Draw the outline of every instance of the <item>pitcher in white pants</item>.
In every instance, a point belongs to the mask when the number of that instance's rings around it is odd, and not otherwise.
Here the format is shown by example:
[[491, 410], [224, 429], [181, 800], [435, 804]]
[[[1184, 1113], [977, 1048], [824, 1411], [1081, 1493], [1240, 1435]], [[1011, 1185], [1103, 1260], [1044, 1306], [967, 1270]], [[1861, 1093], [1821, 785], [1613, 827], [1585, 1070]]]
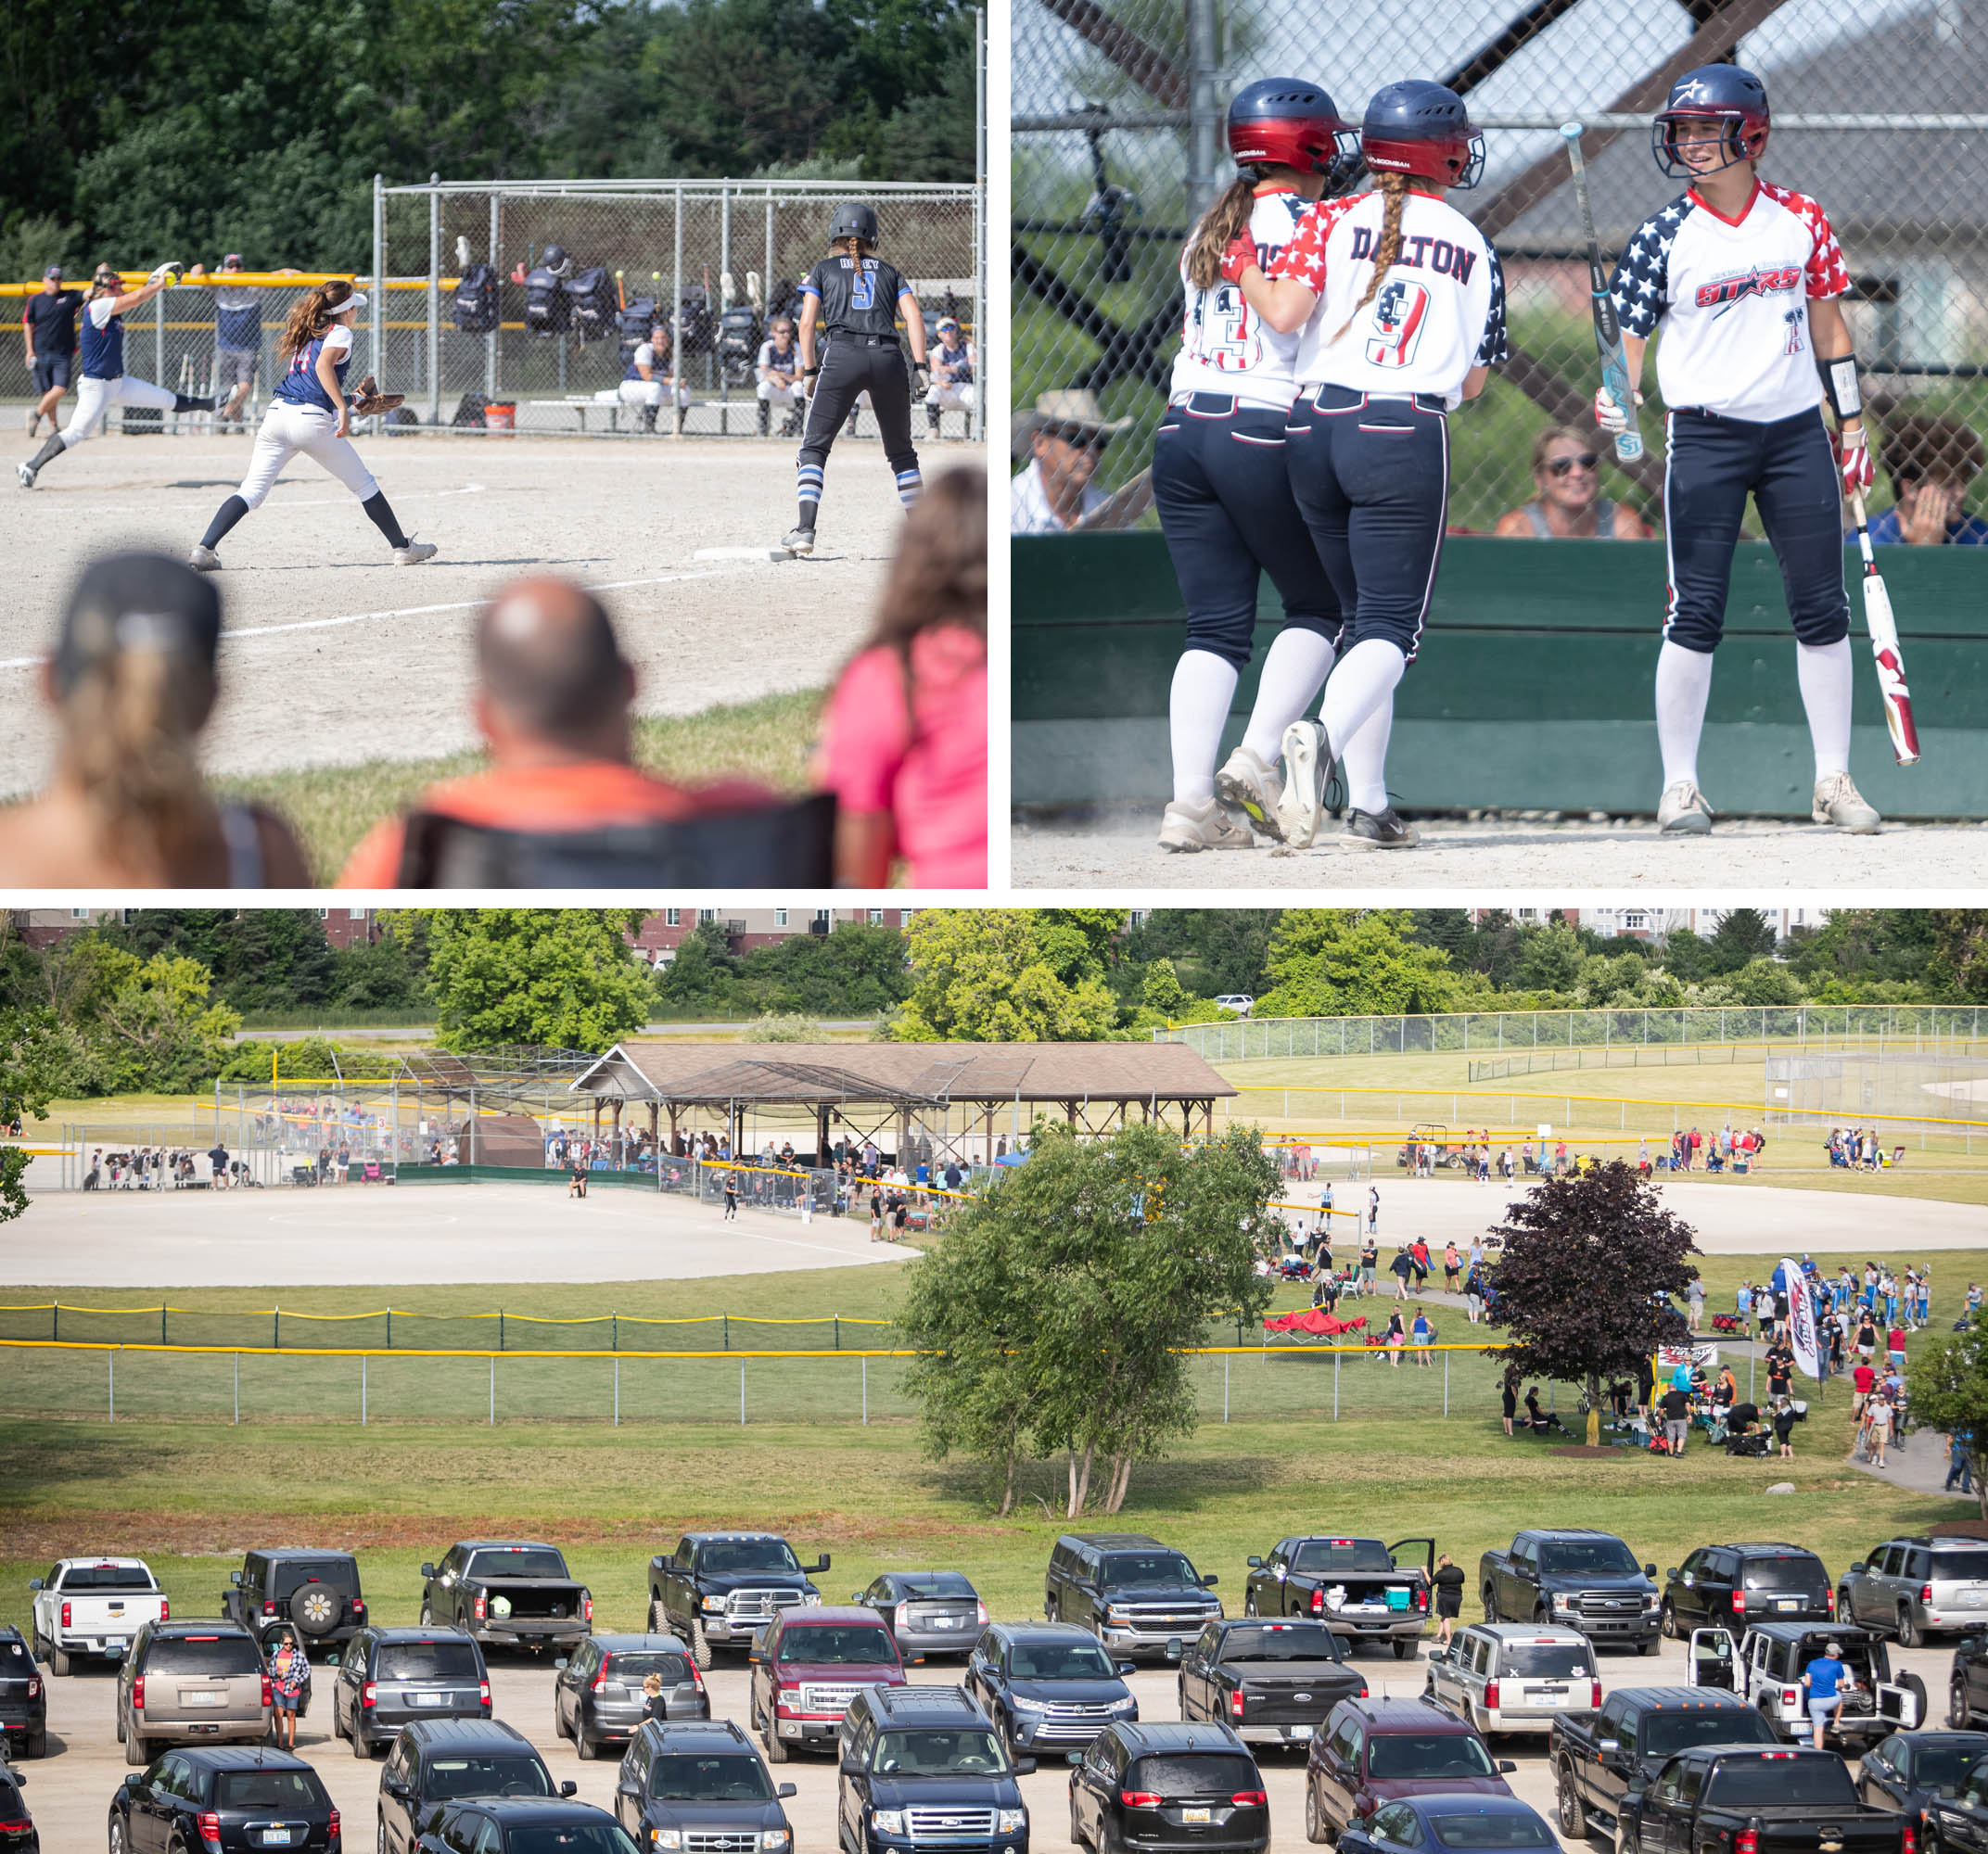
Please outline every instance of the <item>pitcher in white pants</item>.
[[367, 300], [351, 284], [336, 278], [305, 294], [292, 311], [278, 350], [287, 368], [260, 427], [248, 470], [237, 491], [223, 501], [201, 541], [191, 549], [190, 564], [204, 572], [220, 569], [219, 542], [243, 517], [263, 502], [286, 464], [298, 453], [306, 454], [350, 489], [389, 544], [396, 565], [418, 565], [438, 552], [433, 544], [415, 541], [403, 533], [387, 500], [349, 439], [350, 408], [343, 386], [353, 346], [353, 321]]

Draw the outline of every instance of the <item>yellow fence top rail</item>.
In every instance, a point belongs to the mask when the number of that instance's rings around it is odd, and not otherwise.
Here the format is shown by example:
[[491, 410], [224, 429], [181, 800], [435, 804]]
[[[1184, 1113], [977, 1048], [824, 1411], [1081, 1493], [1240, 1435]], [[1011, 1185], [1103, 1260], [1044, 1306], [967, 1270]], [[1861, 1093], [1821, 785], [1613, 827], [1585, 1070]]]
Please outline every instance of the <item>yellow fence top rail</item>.
[[387, 1317], [436, 1320], [503, 1320], [565, 1326], [616, 1322], [652, 1325], [740, 1324], [803, 1325], [840, 1322], [845, 1325], [888, 1326], [892, 1322], [878, 1317], [843, 1315], [831, 1312], [814, 1316], [768, 1316], [729, 1314], [692, 1316], [646, 1316], [618, 1314], [568, 1317], [542, 1316], [506, 1310], [497, 1313], [422, 1313], [387, 1308], [350, 1314], [319, 1314], [276, 1308], [247, 1309], [194, 1309], [170, 1304], [137, 1307], [94, 1307], [60, 1302], [0, 1304], [0, 1313], [62, 1312], [96, 1316], [121, 1315], [155, 1317], [161, 1314], [210, 1318], [274, 1318], [341, 1322]]
[[[599, 1359], [705, 1360], [913, 1358], [929, 1354], [917, 1349], [610, 1350], [492, 1350], [467, 1348], [304, 1348], [233, 1345], [191, 1346], [142, 1342], [0, 1340], [0, 1351], [252, 1356], [289, 1359], [312, 1357], [419, 1358], [563, 1361]], [[1383, 1350], [1379, 1344], [1332, 1345], [1293, 1341], [1273, 1344], [1268, 1337], [1258, 1343], [1176, 1348], [1185, 1356], [1261, 1355], [1266, 1354], [1316, 1356], [1334, 1352], [1366, 1355]], [[1406, 1339], [1401, 1349], [1418, 1352], [1483, 1352], [1486, 1346], [1444, 1342], [1418, 1345]]]

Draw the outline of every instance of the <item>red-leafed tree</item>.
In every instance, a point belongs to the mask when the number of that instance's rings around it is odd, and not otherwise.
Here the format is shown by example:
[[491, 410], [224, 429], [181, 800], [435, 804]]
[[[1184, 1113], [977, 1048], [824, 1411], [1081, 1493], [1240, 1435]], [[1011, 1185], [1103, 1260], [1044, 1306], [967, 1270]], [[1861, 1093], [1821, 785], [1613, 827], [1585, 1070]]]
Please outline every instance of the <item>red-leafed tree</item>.
[[1508, 1222], [1493, 1230], [1505, 1245], [1489, 1276], [1495, 1294], [1490, 1323], [1511, 1336], [1489, 1355], [1518, 1365], [1523, 1375], [1585, 1386], [1588, 1396], [1588, 1442], [1598, 1442], [1604, 1379], [1631, 1374], [1661, 1346], [1688, 1339], [1688, 1322], [1669, 1300], [1685, 1294], [1697, 1271], [1687, 1258], [1699, 1253], [1690, 1226], [1663, 1206], [1658, 1190], [1619, 1160], [1577, 1175], [1546, 1179], [1508, 1208]]

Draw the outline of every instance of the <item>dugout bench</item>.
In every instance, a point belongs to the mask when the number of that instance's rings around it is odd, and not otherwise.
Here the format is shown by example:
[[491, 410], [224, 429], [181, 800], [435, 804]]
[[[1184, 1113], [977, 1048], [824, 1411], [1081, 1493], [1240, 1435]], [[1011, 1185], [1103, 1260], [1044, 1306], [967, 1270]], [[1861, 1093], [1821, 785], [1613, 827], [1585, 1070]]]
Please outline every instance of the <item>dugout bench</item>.
[[[757, 436], [758, 402], [755, 395], [725, 400], [694, 399], [685, 412], [685, 436]], [[588, 414], [605, 415], [606, 431], [619, 434], [623, 416], [629, 419], [631, 435], [641, 435], [641, 406], [620, 402], [605, 403], [587, 394], [523, 400], [523, 404], [543, 412], [576, 414], [580, 433], [589, 431]], [[957, 409], [941, 412], [937, 433], [921, 429], [917, 418], [925, 409], [914, 401], [913, 441], [944, 436], [945, 420], [949, 416], [962, 420], [962, 440], [970, 437], [972, 413]], [[670, 436], [669, 406], [658, 406], [655, 436]], [[859, 408], [841, 436], [861, 437], [864, 408]], [[695, 413], [717, 413], [716, 431], [710, 429], [710, 419], [695, 420]], [[778, 437], [777, 424], [769, 437]], [[870, 421], [873, 437], [874, 416]]]

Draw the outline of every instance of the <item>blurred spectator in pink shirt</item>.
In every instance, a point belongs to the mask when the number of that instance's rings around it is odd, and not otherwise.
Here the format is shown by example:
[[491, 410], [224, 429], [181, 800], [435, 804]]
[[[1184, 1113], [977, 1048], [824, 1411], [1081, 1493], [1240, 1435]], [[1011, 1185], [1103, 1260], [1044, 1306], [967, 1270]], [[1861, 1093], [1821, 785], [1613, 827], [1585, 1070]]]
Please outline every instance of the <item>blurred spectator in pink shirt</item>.
[[987, 883], [988, 677], [987, 673], [988, 480], [985, 470], [969, 465], [931, 479], [911, 514], [871, 637], [845, 669], [826, 708], [817, 780], [838, 799], [835, 878], [839, 885], [871, 888], [887, 883], [894, 860], [903, 859], [907, 883], [917, 888], [983, 888]]

